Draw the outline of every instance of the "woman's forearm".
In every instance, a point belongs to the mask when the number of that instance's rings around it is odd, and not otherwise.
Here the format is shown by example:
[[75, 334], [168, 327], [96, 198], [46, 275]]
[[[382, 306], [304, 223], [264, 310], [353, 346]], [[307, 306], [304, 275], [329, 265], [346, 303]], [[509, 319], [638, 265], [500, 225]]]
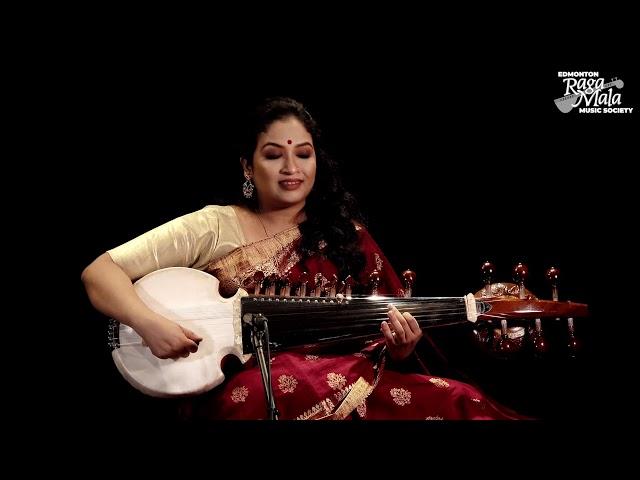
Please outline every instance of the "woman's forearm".
[[113, 261], [108, 253], [104, 253], [88, 266], [83, 272], [81, 277], [92, 305], [99, 311], [108, 316], [139, 331], [146, 323], [151, 321], [158, 316], [143, 303], [135, 292], [131, 280], [125, 272]]

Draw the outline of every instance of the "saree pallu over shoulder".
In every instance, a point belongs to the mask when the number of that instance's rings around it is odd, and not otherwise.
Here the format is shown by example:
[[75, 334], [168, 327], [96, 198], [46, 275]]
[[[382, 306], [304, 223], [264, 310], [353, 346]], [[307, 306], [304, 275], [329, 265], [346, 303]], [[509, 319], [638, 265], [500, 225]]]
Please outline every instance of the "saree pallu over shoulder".
[[246, 288], [250, 286], [255, 272], [262, 272], [266, 277], [273, 274], [280, 275], [285, 275], [301, 260], [297, 250], [301, 236], [299, 228], [293, 227], [268, 238], [235, 249], [224, 256], [211, 261], [204, 270], [215, 276], [220, 282], [220, 291], [225, 296], [231, 296], [240, 288]]

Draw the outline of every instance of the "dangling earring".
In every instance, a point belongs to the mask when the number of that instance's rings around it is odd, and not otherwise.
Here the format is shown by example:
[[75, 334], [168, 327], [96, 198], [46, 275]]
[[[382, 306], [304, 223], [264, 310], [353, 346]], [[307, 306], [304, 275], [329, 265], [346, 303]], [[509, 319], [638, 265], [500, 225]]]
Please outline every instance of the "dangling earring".
[[246, 180], [243, 184], [242, 188], [243, 190], [243, 194], [245, 198], [249, 199], [253, 196], [254, 186], [252, 182], [251, 183], [251, 178], [247, 175], [245, 175]]

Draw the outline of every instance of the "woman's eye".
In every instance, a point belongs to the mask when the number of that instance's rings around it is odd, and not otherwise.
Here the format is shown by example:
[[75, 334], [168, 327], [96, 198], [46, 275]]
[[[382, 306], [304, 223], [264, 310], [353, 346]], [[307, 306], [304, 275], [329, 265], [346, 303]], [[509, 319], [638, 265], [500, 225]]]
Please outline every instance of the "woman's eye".
[[266, 154], [265, 157], [266, 158], [270, 160], [273, 160], [278, 158], [282, 155], [278, 154], [272, 153], [270, 154]]

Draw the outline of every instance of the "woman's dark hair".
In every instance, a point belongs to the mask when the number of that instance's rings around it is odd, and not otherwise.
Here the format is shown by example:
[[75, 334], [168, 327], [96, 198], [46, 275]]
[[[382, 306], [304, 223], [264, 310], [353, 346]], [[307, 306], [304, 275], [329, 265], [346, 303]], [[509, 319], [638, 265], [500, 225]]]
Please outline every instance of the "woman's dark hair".
[[[353, 196], [344, 189], [338, 173], [338, 167], [335, 161], [328, 156], [322, 147], [320, 130], [316, 122], [300, 102], [286, 97], [268, 98], [252, 112], [241, 130], [239, 143], [240, 157], [245, 159], [251, 165], [259, 134], [266, 131], [273, 122], [291, 117], [298, 119], [312, 136], [316, 153], [317, 168], [314, 186], [306, 200], [305, 209], [307, 219], [300, 225], [303, 259], [320, 252], [321, 241], [327, 242], [321, 253], [336, 264], [341, 278], [351, 275], [356, 279], [364, 266], [365, 260], [358, 247], [358, 238], [354, 222], [362, 223], [362, 218]], [[240, 196], [238, 201], [256, 212], [258, 207], [256, 194], [249, 199]]]

